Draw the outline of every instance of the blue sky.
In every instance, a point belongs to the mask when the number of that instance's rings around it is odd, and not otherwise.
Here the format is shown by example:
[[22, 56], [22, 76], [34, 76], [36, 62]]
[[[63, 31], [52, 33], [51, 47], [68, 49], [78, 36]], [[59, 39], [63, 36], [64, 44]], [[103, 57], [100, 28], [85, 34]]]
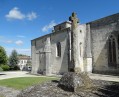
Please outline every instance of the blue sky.
[[0, 0], [0, 45], [4, 47], [7, 52], [8, 56], [10, 54], [13, 49], [15, 49], [21, 54], [25, 54], [30, 55], [31, 53], [31, 40], [51, 32], [52, 27], [57, 24], [62, 22], [68, 20], [68, 19], [72, 12], [76, 12], [80, 21], [81, 24], [95, 20], [109, 15], [114, 14], [119, 12], [119, 0]]

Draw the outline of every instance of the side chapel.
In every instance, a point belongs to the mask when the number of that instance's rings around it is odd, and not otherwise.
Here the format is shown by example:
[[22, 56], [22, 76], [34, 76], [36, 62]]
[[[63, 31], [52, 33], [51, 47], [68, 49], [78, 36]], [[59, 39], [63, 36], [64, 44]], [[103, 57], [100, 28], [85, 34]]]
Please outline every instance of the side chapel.
[[76, 13], [72, 13], [72, 15], [69, 19], [69, 20], [55, 26], [54, 25], [54, 29], [51, 33], [41, 37], [31, 40], [32, 63], [32, 73], [35, 74], [39, 73], [47, 75], [58, 74], [62, 74], [69, 71], [75, 71], [75, 68], [79, 68], [83, 72], [94, 73], [115, 74], [119, 74], [119, 13], [109, 16], [100, 19], [84, 24], [80, 24], [77, 17], [76, 18]]

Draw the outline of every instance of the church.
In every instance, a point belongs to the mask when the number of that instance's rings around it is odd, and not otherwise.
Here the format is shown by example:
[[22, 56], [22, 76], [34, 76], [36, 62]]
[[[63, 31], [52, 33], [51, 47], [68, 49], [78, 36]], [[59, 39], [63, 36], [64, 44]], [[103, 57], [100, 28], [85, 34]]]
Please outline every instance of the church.
[[30, 71], [34, 74], [38, 74], [51, 75], [62, 74], [66, 72], [75, 71], [75, 68], [80, 68], [81, 73], [82, 72], [93, 73], [114, 74], [119, 74], [119, 13], [115, 14], [84, 24], [80, 24], [79, 20], [76, 15], [76, 13], [72, 13], [72, 14], [69, 18], [69, 20], [55, 26], [51, 33], [48, 34], [37, 38], [32, 40], [31, 41], [31, 46], [32, 66], [32, 71]]

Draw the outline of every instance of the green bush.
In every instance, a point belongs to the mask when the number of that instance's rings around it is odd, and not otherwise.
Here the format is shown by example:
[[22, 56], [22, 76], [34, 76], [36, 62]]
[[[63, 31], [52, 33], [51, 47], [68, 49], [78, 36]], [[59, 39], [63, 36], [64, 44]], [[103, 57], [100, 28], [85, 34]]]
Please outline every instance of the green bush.
[[19, 66], [17, 64], [15, 67], [14, 65], [14, 70], [20, 70]]
[[1, 65], [1, 68], [4, 70], [2, 71], [7, 71], [11, 68], [7, 65]]
[[9, 66], [11, 67], [9, 68], [11, 71], [16, 70], [20, 70], [19, 66], [17, 65], [13, 66]]
[[4, 71], [3, 70], [0, 66], [0, 71]]

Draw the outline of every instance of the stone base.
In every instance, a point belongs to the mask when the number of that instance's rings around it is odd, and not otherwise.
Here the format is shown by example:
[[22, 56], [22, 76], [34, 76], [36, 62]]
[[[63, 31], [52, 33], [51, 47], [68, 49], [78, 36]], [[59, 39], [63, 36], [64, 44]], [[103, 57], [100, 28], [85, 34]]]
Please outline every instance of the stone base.
[[92, 85], [92, 81], [87, 74], [83, 73], [77, 73], [79, 74], [72, 72], [67, 72], [69, 73], [65, 73], [60, 80], [58, 86], [67, 91], [75, 92], [76, 91], [81, 89], [79, 88], [90, 88]]

